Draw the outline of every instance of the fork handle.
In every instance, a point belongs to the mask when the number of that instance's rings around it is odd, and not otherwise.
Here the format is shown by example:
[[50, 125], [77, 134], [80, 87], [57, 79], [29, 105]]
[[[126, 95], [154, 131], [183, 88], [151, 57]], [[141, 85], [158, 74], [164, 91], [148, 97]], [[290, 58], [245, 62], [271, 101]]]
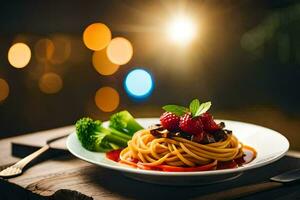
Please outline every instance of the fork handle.
[[51, 147], [47, 144], [38, 150], [27, 156], [16, 163], [15, 166], [17, 166], [22, 169], [29, 163], [36, 158], [48, 150]]

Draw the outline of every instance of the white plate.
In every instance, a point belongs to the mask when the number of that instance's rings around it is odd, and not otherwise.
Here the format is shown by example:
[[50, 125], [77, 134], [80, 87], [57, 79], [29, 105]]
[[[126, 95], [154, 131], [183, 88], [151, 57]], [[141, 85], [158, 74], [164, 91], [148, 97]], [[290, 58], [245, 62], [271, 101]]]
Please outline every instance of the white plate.
[[[226, 128], [233, 131], [233, 134], [243, 143], [256, 149], [257, 153], [257, 157], [251, 162], [235, 169], [229, 169], [208, 171], [192, 172], [164, 172], [160, 171], [136, 169], [124, 166], [106, 158], [105, 153], [93, 152], [87, 150], [83, 148], [78, 140], [75, 132], [69, 135], [67, 142], [67, 147], [70, 152], [77, 157], [88, 162], [107, 168], [123, 172], [127, 176], [139, 180], [154, 183], [172, 185], [194, 185], [205, 184], [223, 181], [237, 177], [244, 171], [269, 164], [283, 157], [289, 148], [289, 142], [283, 135], [273, 130], [260, 126], [241, 122], [225, 120], [215, 120], [225, 122]], [[143, 126], [146, 127], [159, 122], [159, 118], [141, 118], [136, 120]], [[107, 125], [106, 121], [105, 125]]]

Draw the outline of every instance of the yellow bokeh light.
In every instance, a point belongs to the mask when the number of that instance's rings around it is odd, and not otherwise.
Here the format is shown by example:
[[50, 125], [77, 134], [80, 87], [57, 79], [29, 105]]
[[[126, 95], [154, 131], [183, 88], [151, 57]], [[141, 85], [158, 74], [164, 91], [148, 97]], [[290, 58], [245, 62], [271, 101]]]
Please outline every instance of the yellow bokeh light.
[[0, 102], [3, 101], [8, 97], [9, 93], [9, 86], [7, 82], [3, 79], [0, 79]]
[[101, 50], [103, 49], [107, 46], [111, 39], [111, 32], [109, 28], [104, 24], [100, 23], [95, 23], [90, 25], [85, 29], [85, 30], [83, 34], [83, 39], [84, 43], [87, 47], [88, 48], [95, 51]]
[[98, 108], [103, 111], [106, 112], [111, 112], [115, 110], [118, 107], [120, 99], [118, 92], [113, 88], [109, 87], [101, 87], [96, 93], [95, 98], [95, 102]]
[[16, 68], [22, 68], [26, 66], [29, 62], [31, 58], [31, 51], [29, 47], [24, 43], [17, 43], [13, 45], [12, 45], [9, 50], [8, 53], [8, 60], [11, 65]]
[[121, 37], [117, 37], [117, 38], [112, 39], [107, 48], [107, 55], [111, 62], [119, 65], [123, 65], [129, 62], [133, 55], [133, 49], [131, 43], [126, 39]]
[[192, 20], [187, 17], [183, 16], [179, 16], [175, 18], [171, 22], [167, 28], [167, 32], [168, 36], [174, 43], [182, 45], [186, 45], [187, 44], [195, 38], [196, 34], [196, 26], [193, 22]]
[[108, 58], [106, 53], [106, 49], [100, 51], [96, 51], [93, 53], [92, 62], [94, 67], [97, 71], [99, 73], [102, 75], [110, 75], [114, 73], [118, 70], [119, 66], [119, 65], [112, 63]]
[[58, 74], [50, 72], [51, 73], [47, 73], [42, 76], [39, 81], [39, 87], [41, 91], [47, 94], [53, 94], [59, 92], [62, 88], [63, 84], [63, 80], [62, 79]]
[[34, 49], [35, 51], [35, 55], [37, 59], [37, 60], [42, 61], [46, 61], [51, 59], [53, 55], [55, 48], [54, 50], [54, 45], [52, 41], [49, 39], [40, 39], [36, 44]]

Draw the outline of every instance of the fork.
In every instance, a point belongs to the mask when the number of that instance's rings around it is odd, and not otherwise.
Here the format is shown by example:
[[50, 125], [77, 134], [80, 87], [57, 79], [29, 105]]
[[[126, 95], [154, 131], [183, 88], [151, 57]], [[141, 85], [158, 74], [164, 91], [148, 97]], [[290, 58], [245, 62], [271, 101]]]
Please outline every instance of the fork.
[[46, 141], [46, 145], [29, 155], [19, 161], [11, 166], [8, 167], [1, 171], [0, 172], [0, 177], [7, 178], [14, 177], [22, 174], [23, 172], [23, 170], [30, 162], [44, 153], [48, 150], [50, 149], [50, 143], [51, 143], [58, 140], [63, 138], [69, 135], [68, 133], [67, 135], [65, 135], [53, 138]]

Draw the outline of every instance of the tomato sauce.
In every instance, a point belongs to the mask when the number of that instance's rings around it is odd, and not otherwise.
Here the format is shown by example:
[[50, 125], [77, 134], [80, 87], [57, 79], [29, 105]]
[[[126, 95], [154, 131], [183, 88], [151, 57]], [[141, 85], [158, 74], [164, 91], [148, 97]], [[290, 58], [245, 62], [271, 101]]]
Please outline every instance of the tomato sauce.
[[[175, 172], [202, 171], [206, 171], [216, 169], [218, 170], [223, 169], [232, 169], [241, 166], [250, 162], [256, 157], [256, 153], [255, 150], [250, 147], [245, 146], [243, 149], [244, 155], [244, 156], [231, 161], [222, 162], [218, 162], [216, 167], [210, 164], [202, 166], [192, 167], [175, 167], [166, 165], [150, 166], [144, 165], [140, 163], [139, 163], [137, 159], [132, 159], [131, 162], [135, 165], [134, 167], [147, 170], [153, 170], [164, 171]], [[113, 150], [106, 153], [107, 158], [116, 162], [120, 161], [119, 155], [120, 157], [120, 152], [124, 149], [119, 149], [117, 150]]]
[[116, 162], [119, 162], [120, 160], [120, 154], [122, 150], [123, 149], [116, 149], [118, 150], [113, 150], [106, 153], [106, 156], [107, 158]]
[[250, 162], [255, 159], [256, 155], [256, 153], [255, 149], [251, 148], [253, 147], [244, 146], [243, 150], [244, 154], [244, 156], [242, 157], [244, 161], [242, 164], [246, 164]]

